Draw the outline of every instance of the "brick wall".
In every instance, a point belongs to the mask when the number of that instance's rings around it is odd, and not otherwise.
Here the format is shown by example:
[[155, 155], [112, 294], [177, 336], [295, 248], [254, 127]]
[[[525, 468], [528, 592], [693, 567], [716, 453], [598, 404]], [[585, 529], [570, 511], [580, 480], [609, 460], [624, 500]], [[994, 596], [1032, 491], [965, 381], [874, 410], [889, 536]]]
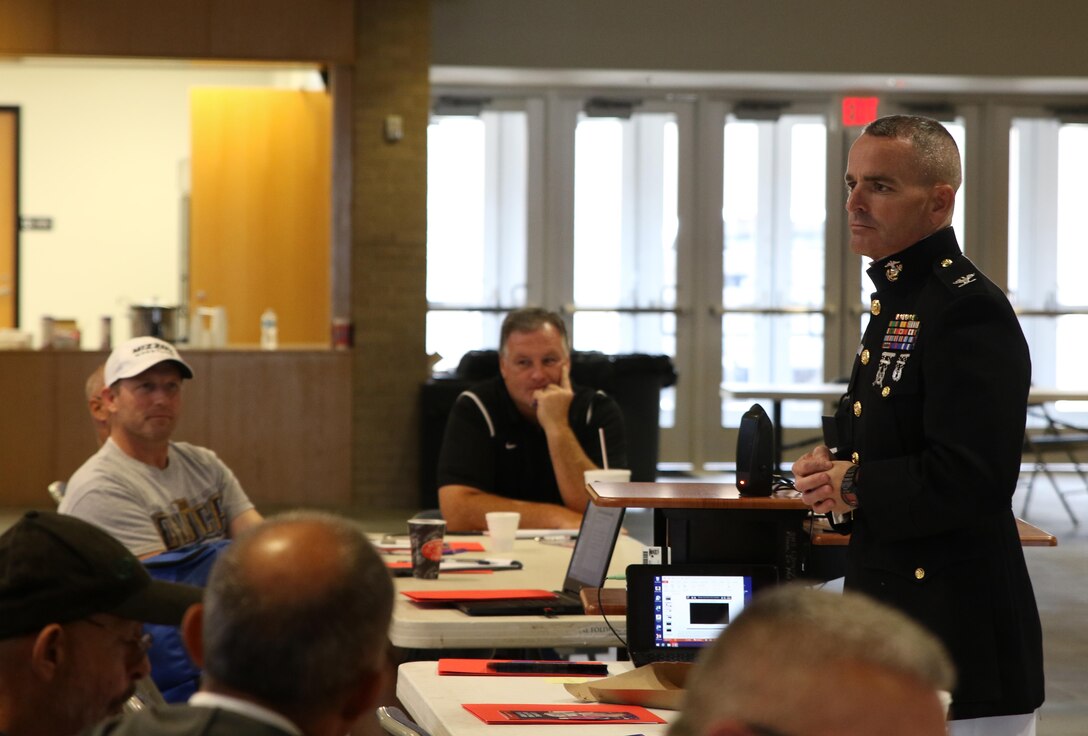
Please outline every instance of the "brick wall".
[[[353, 160], [351, 298], [355, 335], [355, 356], [353, 372], [353, 501], [357, 507], [414, 507], [417, 502], [419, 386], [427, 375], [424, 334], [426, 310], [426, 132], [429, 104], [430, 0], [358, 0], [356, 7], [356, 54], [352, 90], [352, 151]], [[383, 138], [383, 123], [387, 115], [399, 115], [403, 121], [404, 139], [392, 144]]]

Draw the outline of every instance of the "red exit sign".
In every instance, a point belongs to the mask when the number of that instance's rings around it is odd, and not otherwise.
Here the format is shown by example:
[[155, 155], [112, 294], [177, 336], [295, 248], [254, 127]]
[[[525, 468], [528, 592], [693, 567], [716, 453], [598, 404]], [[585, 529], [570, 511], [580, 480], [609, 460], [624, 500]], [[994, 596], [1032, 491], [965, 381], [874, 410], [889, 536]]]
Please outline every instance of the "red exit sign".
[[877, 112], [879, 101], [878, 97], [844, 97], [842, 104], [842, 121], [844, 126], [863, 126], [875, 120], [878, 116]]

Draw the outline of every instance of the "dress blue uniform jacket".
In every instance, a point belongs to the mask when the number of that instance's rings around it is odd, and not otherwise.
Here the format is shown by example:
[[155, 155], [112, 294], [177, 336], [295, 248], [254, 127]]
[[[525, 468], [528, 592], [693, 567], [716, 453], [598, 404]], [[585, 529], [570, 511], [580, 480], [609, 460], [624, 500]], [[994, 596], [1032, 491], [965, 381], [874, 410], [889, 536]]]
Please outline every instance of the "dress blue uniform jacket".
[[1004, 293], [961, 254], [952, 228], [946, 228], [902, 251], [872, 264], [867, 273], [877, 288], [872, 296], [871, 317], [855, 358], [848, 390], [836, 411], [836, 457], [855, 461], [858, 505], [853, 518], [845, 584], [904, 610], [935, 633], [950, 650], [959, 675], [953, 696], [952, 718], [972, 718], [1032, 712], [1044, 699], [1041, 627], [1010, 503], [1019, 473], [1031, 370], [1028, 349], [1018, 321]]

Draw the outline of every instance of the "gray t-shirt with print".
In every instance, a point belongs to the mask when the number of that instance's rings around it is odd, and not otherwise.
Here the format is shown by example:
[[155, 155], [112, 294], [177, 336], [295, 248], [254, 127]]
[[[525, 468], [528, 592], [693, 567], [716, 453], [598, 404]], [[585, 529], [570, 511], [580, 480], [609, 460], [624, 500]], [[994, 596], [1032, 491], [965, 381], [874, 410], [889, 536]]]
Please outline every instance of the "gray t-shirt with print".
[[137, 556], [227, 537], [230, 522], [240, 514], [253, 507], [233, 473], [211, 450], [182, 442], [170, 442], [167, 467], [160, 469], [130, 457], [110, 439], [72, 475], [58, 511], [81, 518], [108, 531]]

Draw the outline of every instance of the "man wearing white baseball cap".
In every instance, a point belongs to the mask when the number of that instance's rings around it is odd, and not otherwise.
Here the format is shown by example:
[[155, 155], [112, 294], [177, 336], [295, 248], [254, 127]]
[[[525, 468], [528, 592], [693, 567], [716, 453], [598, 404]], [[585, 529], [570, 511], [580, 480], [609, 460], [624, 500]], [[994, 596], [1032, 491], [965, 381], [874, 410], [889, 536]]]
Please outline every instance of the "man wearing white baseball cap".
[[263, 520], [230, 470], [211, 450], [170, 440], [180, 416], [183, 380], [193, 378], [193, 371], [171, 344], [153, 337], [136, 337], [117, 346], [106, 360], [102, 398], [110, 417], [110, 436], [97, 453], [87, 460], [70, 479], [59, 512], [86, 519], [114, 535], [136, 556], [144, 558], [187, 545], [234, 536]]

